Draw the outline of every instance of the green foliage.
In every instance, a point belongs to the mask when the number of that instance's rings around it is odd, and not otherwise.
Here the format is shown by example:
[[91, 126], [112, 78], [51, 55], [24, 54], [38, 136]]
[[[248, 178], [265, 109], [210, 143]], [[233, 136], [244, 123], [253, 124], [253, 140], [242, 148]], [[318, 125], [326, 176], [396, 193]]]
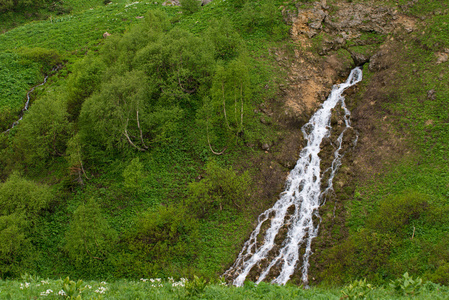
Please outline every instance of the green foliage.
[[251, 97], [249, 69], [247, 59], [244, 55], [237, 59], [230, 61], [227, 65], [217, 64], [211, 90], [211, 98], [207, 97], [203, 99], [204, 103], [202, 108], [198, 113], [198, 121], [203, 127], [206, 127], [206, 133], [210, 149], [214, 145], [228, 145], [232, 142], [236, 144], [240, 138], [244, 137], [247, 116]]
[[201, 0], [180, 0], [181, 10], [182, 8], [183, 13], [188, 14], [192, 14], [200, 10], [201, 6]]
[[7, 215], [15, 213], [22, 214], [30, 218], [36, 218], [40, 212], [47, 207], [53, 196], [48, 187], [44, 185], [39, 185], [22, 177], [16, 173], [15, 173], [10, 176], [6, 182], [0, 185], [0, 215]]
[[[74, 14], [65, 14], [61, 16], [53, 16], [45, 20], [30, 23], [13, 29], [0, 35], [0, 51], [18, 49], [22, 47], [39, 47], [47, 49], [54, 49], [62, 52], [67, 51], [75, 53], [85, 53], [87, 49], [96, 48], [103, 41], [102, 33], [107, 32], [114, 34], [120, 34], [133, 24], [137, 24], [145, 22], [145, 20], [137, 19], [136, 17], [145, 15], [150, 7], [161, 9], [161, 4], [156, 5], [152, 1], [149, 5], [142, 1], [134, 4], [130, 7], [126, 7], [128, 1], [120, 1], [121, 3], [114, 2], [114, 4], [105, 6], [98, 1], [87, 0], [83, 1], [66, 0], [65, 2], [67, 6], [73, 6], [76, 11]], [[38, 12], [31, 10], [28, 14], [34, 16]], [[29, 22], [25, 17], [22, 23]], [[24, 16], [14, 15], [16, 19]], [[42, 12], [48, 15], [50, 12]], [[2, 20], [2, 15], [0, 15], [0, 20]]]
[[422, 287], [422, 280], [421, 278], [417, 278], [413, 279], [407, 272], [405, 273], [404, 273], [402, 277], [397, 279], [393, 281], [391, 281], [390, 285], [396, 292], [405, 296], [414, 296], [420, 293], [420, 291]]
[[61, 55], [56, 50], [37, 47], [35, 48], [23, 48], [19, 49], [19, 53], [25, 58], [39, 63], [42, 65], [41, 73], [48, 74], [51, 70], [51, 69], [57, 65], [62, 63]]
[[[180, 106], [195, 105], [196, 93], [207, 84], [214, 65], [213, 58], [213, 49], [205, 40], [194, 36], [186, 31], [175, 29], [165, 34], [168, 25], [166, 16], [159, 12], [147, 14], [146, 21], [129, 32], [119, 39], [112, 40], [105, 45], [103, 58], [106, 64], [111, 66], [106, 70], [99, 92], [92, 95], [83, 105], [80, 118], [81, 130], [84, 141], [91, 144], [105, 145], [107, 149], [116, 148], [120, 149], [131, 147], [141, 151], [147, 150], [154, 143], [165, 143], [171, 139], [177, 129], [177, 122], [185, 115]], [[100, 114], [103, 118], [99, 119]]]
[[[274, 285], [262, 282], [258, 285], [246, 283], [244, 287], [227, 286], [221, 283], [209, 283], [202, 293], [195, 296], [189, 296], [185, 287], [189, 281], [183, 278], [177, 280], [170, 278], [166, 280], [159, 278], [142, 278], [138, 280], [128, 280], [124, 279], [106, 282], [92, 281], [84, 281], [80, 286], [82, 299], [153, 299], [157, 300], [176, 299], [211, 299], [240, 300], [257, 299], [261, 300], [278, 299], [346, 299], [341, 294], [341, 288], [317, 287], [311, 287], [307, 289], [288, 284], [284, 286]], [[58, 280], [48, 279], [44, 280], [27, 278], [22, 281], [16, 280], [0, 280], [0, 299], [34, 299], [43, 298], [58, 299], [63, 297], [58, 294], [65, 280]], [[431, 283], [426, 283], [422, 293], [415, 295], [413, 299], [429, 300], [434, 299], [446, 299], [449, 294], [449, 288]], [[402, 296], [398, 294], [394, 294], [390, 287], [386, 286], [373, 289], [368, 295], [367, 299], [410, 299], [410, 296]], [[77, 282], [69, 280], [72, 284]]]
[[[145, 86], [141, 84], [141, 80], [144, 74], [138, 71], [134, 71], [123, 74], [123, 76], [115, 76], [108, 82], [102, 84], [101, 92], [94, 95], [85, 101], [80, 114], [81, 133], [86, 142], [95, 141], [100, 144], [105, 145], [109, 149], [113, 147], [122, 148], [129, 144], [140, 150], [144, 150], [147, 146], [143, 137], [150, 134], [147, 121], [150, 117], [144, 103], [145, 95]], [[137, 137], [133, 141], [129, 135]], [[98, 116], [103, 116], [103, 118], [98, 118]]]
[[219, 209], [228, 208], [239, 209], [245, 204], [250, 195], [250, 189], [251, 183], [249, 173], [246, 172], [238, 176], [232, 168], [227, 169], [219, 166], [213, 161], [207, 163], [205, 178], [198, 182], [194, 182], [189, 185], [189, 197], [187, 200], [187, 207], [199, 217], [204, 217], [209, 214], [212, 214]]
[[8, 215], [0, 215], [0, 277], [7, 277], [16, 276], [28, 268], [29, 268], [34, 259], [33, 254], [36, 251], [32, 244], [27, 231], [30, 227], [30, 223], [27, 221], [25, 216], [17, 213], [13, 213]]
[[[23, 59], [20, 55], [13, 53], [0, 53], [0, 67], [2, 71], [0, 74], [0, 99], [3, 99], [0, 103], [0, 115], [5, 115], [4, 109], [9, 108], [14, 110], [14, 112], [19, 112], [26, 100], [26, 92], [31, 86], [41, 80], [41, 76], [39, 72], [39, 65], [38, 63]], [[4, 126], [3, 122], [1, 125]]]
[[219, 20], [213, 19], [211, 23], [206, 32], [207, 37], [212, 43], [214, 47], [215, 57], [216, 59], [229, 60], [237, 57], [240, 52], [244, 49], [243, 40], [233, 26], [229, 19], [225, 18]]
[[195, 245], [188, 243], [197, 239], [197, 221], [189, 216], [182, 207], [172, 206], [160, 206], [155, 210], [150, 210], [141, 215], [138, 219], [133, 229], [129, 231], [125, 240], [127, 247], [127, 254], [122, 256], [121, 261], [116, 261], [122, 271], [128, 272], [134, 276], [174, 275], [179, 273], [181, 267], [186, 268], [192, 261], [195, 250]]
[[376, 277], [378, 273], [388, 270], [388, 259], [396, 245], [397, 241], [393, 235], [380, 233], [370, 230], [363, 229], [356, 234], [352, 235], [341, 244], [326, 251], [325, 256], [329, 266], [322, 274], [323, 277], [330, 281], [342, 283], [353, 277], [360, 276], [368, 278], [372, 280], [381, 280], [381, 278]]
[[37, 100], [33, 105], [33, 109], [26, 113], [17, 129], [14, 145], [16, 152], [13, 157], [15, 157], [15, 161], [10, 163], [24, 162], [28, 166], [38, 166], [42, 167], [51, 158], [62, 156], [65, 151], [67, 142], [71, 132], [71, 125], [68, 120], [68, 115], [66, 111], [66, 105], [60, 97], [62, 95], [53, 95]]
[[449, 286], [449, 275], [448, 277], [449, 271], [449, 262], [445, 262], [436, 269], [434, 273], [427, 277], [431, 280], [430, 281], [444, 285]]
[[117, 239], [117, 235], [115, 231], [111, 229], [107, 221], [103, 216], [99, 205], [92, 199], [90, 199], [87, 204], [81, 204], [75, 211], [71, 222], [70, 227], [65, 236], [65, 245], [64, 247], [71, 259], [78, 263], [82, 264], [88, 261], [96, 260], [101, 261], [107, 260], [111, 252]]
[[405, 226], [409, 225], [416, 220], [420, 218], [427, 209], [429, 205], [426, 196], [415, 192], [412, 192], [390, 198], [386, 198], [381, 201], [378, 211], [372, 215], [368, 222], [367, 226], [380, 232], [394, 234], [401, 236], [408, 234], [407, 232], [404, 232]]
[[28, 268], [37, 255], [36, 251], [32, 243], [35, 228], [35, 224], [40, 213], [47, 208], [53, 196], [48, 187], [44, 185], [39, 185], [29, 180], [23, 178], [14, 172], [5, 183], [0, 184], [0, 277], [16, 276]]
[[35, 8], [40, 6], [47, 2], [46, 0], [0, 0], [0, 12], [11, 10], [19, 10], [30, 6]]
[[229, 2], [233, 5], [238, 8], [243, 6], [244, 4], [248, 2], [248, 0], [229, 0]]
[[69, 171], [71, 176], [75, 176], [74, 180], [80, 184], [83, 184], [83, 176], [88, 178], [84, 169], [83, 163], [84, 157], [82, 148], [81, 143], [81, 138], [78, 133], [68, 140], [67, 145], [66, 154], [65, 158], [68, 164]]
[[62, 283], [62, 288], [61, 290], [65, 292], [65, 297], [72, 300], [73, 299], [79, 299], [81, 300], [81, 294], [85, 289], [85, 287], [82, 287], [83, 281], [79, 279], [76, 283], [75, 281], [69, 279], [69, 277], [66, 277]]
[[352, 283], [348, 285], [341, 291], [343, 295], [341, 299], [365, 299], [368, 295], [374, 288], [372, 285], [366, 282], [366, 278], [362, 279], [356, 280]]
[[73, 70], [67, 81], [67, 109], [71, 120], [76, 120], [78, 117], [83, 103], [92, 93], [98, 89], [101, 83], [101, 76], [105, 68], [105, 66], [101, 60], [91, 55], [87, 55], [85, 58], [79, 61], [73, 66]]
[[208, 284], [206, 280], [202, 277], [198, 277], [195, 275], [193, 279], [194, 280], [190, 280], [185, 283], [186, 295], [188, 297], [195, 297], [199, 296], [204, 293], [205, 290]]
[[129, 191], [134, 195], [138, 194], [141, 185], [143, 174], [143, 167], [142, 162], [141, 164], [138, 157], [131, 160], [131, 161], [129, 165], [123, 170], [124, 184], [125, 188]]
[[243, 28], [247, 30], [248, 32], [252, 32], [257, 26], [259, 23], [259, 15], [256, 9], [256, 3], [252, 1], [247, 1], [244, 5], [242, 9], [242, 10], [241, 20]]

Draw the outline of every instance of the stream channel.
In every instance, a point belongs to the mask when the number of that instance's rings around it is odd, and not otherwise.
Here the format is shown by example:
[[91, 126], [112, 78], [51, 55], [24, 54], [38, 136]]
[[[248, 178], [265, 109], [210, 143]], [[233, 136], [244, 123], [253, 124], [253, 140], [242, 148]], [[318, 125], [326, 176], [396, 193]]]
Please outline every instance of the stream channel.
[[[258, 268], [257, 284], [268, 278], [273, 278], [272, 283], [285, 285], [297, 268], [301, 267], [302, 281], [308, 285], [308, 272], [312, 241], [317, 235], [321, 218], [319, 214], [319, 208], [324, 202], [325, 195], [333, 189], [332, 181], [341, 163], [343, 136], [347, 129], [351, 127], [350, 118], [350, 112], [345, 105], [343, 93], [346, 89], [356, 84], [362, 80], [362, 69], [358, 67], [352, 70], [346, 82], [334, 85], [330, 95], [308, 122], [301, 129], [307, 144], [301, 151], [296, 165], [287, 178], [284, 191], [280, 195], [279, 200], [270, 208], [258, 216], [258, 224], [243, 247], [232, 267], [225, 272], [224, 277], [233, 278], [233, 284], [241, 287], [253, 268]], [[322, 173], [320, 167], [320, 146], [324, 138], [330, 137], [331, 131], [331, 119], [332, 111], [339, 103], [344, 111], [344, 127], [335, 144], [334, 158], [330, 167]], [[276, 238], [280, 233], [281, 228], [288, 228], [281, 244], [275, 242]], [[325, 189], [322, 188], [322, 174], [330, 172]]]

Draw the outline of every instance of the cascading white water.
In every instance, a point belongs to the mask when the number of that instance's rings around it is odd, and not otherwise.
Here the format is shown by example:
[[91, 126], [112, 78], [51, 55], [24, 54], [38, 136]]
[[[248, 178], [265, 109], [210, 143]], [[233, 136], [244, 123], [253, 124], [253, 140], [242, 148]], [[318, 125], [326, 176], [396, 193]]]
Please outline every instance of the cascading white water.
[[[280, 198], [273, 207], [267, 210], [258, 217], [258, 225], [247, 240], [234, 264], [224, 275], [234, 278], [233, 284], [240, 287], [254, 266], [259, 266], [269, 258], [268, 266], [262, 269], [256, 283], [263, 281], [275, 265], [280, 269], [279, 275], [271, 283], [285, 284], [294, 272], [300, 257], [300, 248], [304, 247], [302, 266], [302, 279], [304, 283], [308, 284], [308, 276], [309, 258], [312, 253], [311, 247], [312, 241], [317, 235], [319, 226], [314, 224], [313, 217], [320, 219], [318, 210], [324, 195], [332, 189], [332, 182], [336, 172], [341, 163], [341, 150], [344, 132], [350, 127], [350, 113], [345, 104], [343, 94], [344, 90], [354, 85], [362, 80], [362, 68], [354, 68], [345, 83], [334, 85], [330, 95], [320, 108], [302, 128], [307, 145], [301, 152], [296, 165], [287, 178], [285, 190], [281, 193]], [[339, 102], [345, 113], [344, 119], [345, 127], [337, 139], [337, 146], [334, 152], [334, 159], [330, 168], [322, 173], [331, 172], [327, 181], [327, 188], [322, 192], [321, 187], [321, 180], [320, 159], [318, 155], [323, 138], [330, 136], [332, 110]], [[276, 236], [280, 235], [280, 229], [285, 226], [289, 227], [285, 238], [279, 250], [274, 249]], [[272, 223], [265, 233], [263, 243], [258, 246], [258, 239], [262, 226], [266, 221]], [[269, 257], [269, 252], [274, 257]]]
[[[30, 95], [36, 88], [45, 85], [50, 75], [48, 75], [44, 77], [44, 81], [41, 83], [33, 87], [27, 92], [26, 96], [27, 100], [25, 104], [23, 109], [21, 110], [21, 114], [18, 120], [14, 122], [13, 123], [10, 128], [3, 132], [3, 133], [7, 133], [8, 132], [17, 125], [18, 125], [19, 121], [21, 121], [23, 117], [24, 112], [28, 110], [30, 102]], [[52, 72], [54, 72], [59, 70], [61, 66], [57, 66], [52, 69]]]

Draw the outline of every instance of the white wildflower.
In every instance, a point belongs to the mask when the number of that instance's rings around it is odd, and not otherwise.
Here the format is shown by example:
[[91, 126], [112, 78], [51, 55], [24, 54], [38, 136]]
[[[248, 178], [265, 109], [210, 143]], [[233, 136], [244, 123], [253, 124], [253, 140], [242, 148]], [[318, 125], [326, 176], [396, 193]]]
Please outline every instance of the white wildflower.
[[106, 292], [107, 288], [100, 286], [96, 291], [95, 289], [95, 293], [104, 294]]
[[92, 286], [88, 285], [85, 285], [85, 288], [92, 289]]
[[99, 283], [105, 285], [108, 283], [104, 281], [103, 281]]
[[154, 279], [150, 279], [150, 280], [153, 284], [155, 281]]
[[148, 281], [148, 279], [142, 278], [140, 278], [140, 281], [144, 282]]
[[47, 296], [52, 293], [54, 292], [50, 289], [47, 289], [47, 290], [40, 293], [41, 296]]
[[24, 283], [26, 284], [21, 283], [20, 285], [20, 289], [24, 290], [22, 289], [26, 288], [25, 289], [29, 287], [30, 285], [30, 283], [26, 282]]
[[66, 296], [66, 294], [64, 290], [60, 290], [58, 293], [58, 295], [62, 296]]

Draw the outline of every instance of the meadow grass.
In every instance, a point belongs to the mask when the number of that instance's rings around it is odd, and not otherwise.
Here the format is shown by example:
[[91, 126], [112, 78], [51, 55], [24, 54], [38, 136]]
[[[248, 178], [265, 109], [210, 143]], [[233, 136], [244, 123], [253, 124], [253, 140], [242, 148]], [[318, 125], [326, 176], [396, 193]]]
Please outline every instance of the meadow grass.
[[[162, 279], [158, 278], [151, 279], [106, 281], [82, 281], [66, 279], [51, 280], [28, 276], [25, 280], [0, 280], [0, 299], [61, 299], [69, 297], [80, 299], [287, 299], [338, 299], [347, 298], [343, 292], [350, 295], [350, 299], [410, 299], [410, 295], [403, 294], [388, 286], [372, 286], [368, 292], [358, 290], [367, 297], [355, 296], [358, 294], [351, 294], [351, 286], [333, 287], [314, 287], [306, 289], [291, 285], [281, 286], [264, 283], [257, 285], [247, 281], [243, 287], [228, 286], [223, 283], [209, 283], [200, 278], [191, 279], [177, 278]], [[446, 287], [431, 283], [426, 283], [414, 292], [413, 299], [447, 299], [449, 291]]]

